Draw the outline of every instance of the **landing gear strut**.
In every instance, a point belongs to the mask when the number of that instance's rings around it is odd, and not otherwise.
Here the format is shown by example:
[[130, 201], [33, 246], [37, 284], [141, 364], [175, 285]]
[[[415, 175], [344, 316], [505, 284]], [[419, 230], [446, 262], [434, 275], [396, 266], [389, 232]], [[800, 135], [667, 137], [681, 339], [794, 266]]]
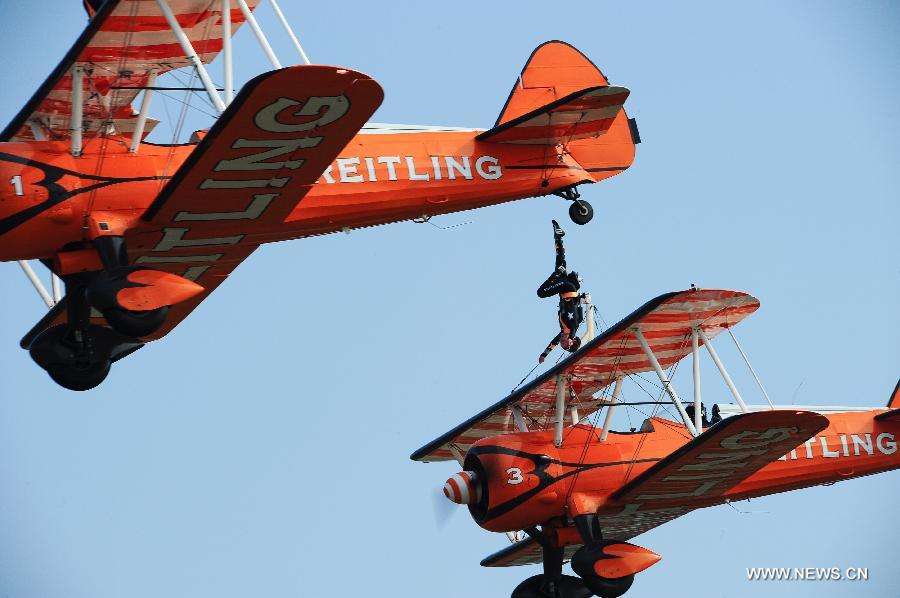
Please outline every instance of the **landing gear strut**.
[[572, 221], [579, 225], [584, 225], [591, 221], [593, 217], [593, 209], [590, 203], [580, 199], [580, 194], [577, 189], [574, 185], [553, 193], [556, 195], [573, 203], [569, 209], [569, 215]]
[[[115, 304], [117, 293], [128, 286], [136, 286], [125, 279], [134, 268], [129, 268], [123, 239], [119, 237], [100, 237], [93, 242], [105, 269], [98, 272], [73, 274], [63, 277], [66, 292], [64, 300], [23, 339], [23, 347], [28, 349], [33, 360], [45, 370], [55, 382], [70, 390], [83, 391], [96, 387], [107, 377], [112, 363], [143, 346], [137, 337], [152, 333], [164, 323], [168, 306], [145, 311], [130, 311]], [[91, 324], [91, 307], [101, 310], [110, 327]], [[66, 323], [41, 330], [65, 310]]]
[[525, 532], [541, 545], [543, 553], [543, 573], [527, 579], [515, 588], [510, 598], [589, 598], [593, 594], [578, 577], [561, 574], [564, 560], [564, 549], [551, 545], [543, 532], [534, 528], [530, 528]]
[[573, 518], [584, 546], [576, 551], [571, 560], [572, 570], [578, 574], [586, 587], [595, 595], [601, 598], [617, 598], [627, 592], [634, 582], [635, 573], [642, 571], [659, 560], [659, 555], [637, 546], [620, 541], [604, 539], [597, 515], [587, 514]]
[[633, 583], [635, 574], [649, 567], [660, 559], [659, 555], [640, 547], [622, 541], [604, 540], [598, 518], [594, 515], [577, 515], [574, 520], [582, 545], [571, 558], [572, 569], [579, 577], [563, 575], [562, 568], [565, 557], [565, 549], [557, 545], [558, 539], [552, 541], [544, 531], [533, 528], [525, 529], [526, 533], [541, 546], [543, 559], [543, 574], [532, 577], [520, 584], [512, 593], [512, 598], [587, 598], [591, 596], [602, 598], [618, 598], [628, 591]]
[[105, 269], [95, 274], [88, 287], [88, 299], [93, 306], [100, 310], [110, 326], [121, 334], [132, 337], [139, 337], [151, 334], [160, 328], [165, 321], [168, 311], [168, 305], [154, 309], [137, 311], [125, 309], [118, 305], [116, 295], [124, 287], [131, 286], [127, 280], [127, 276], [138, 268], [129, 268], [123, 237], [109, 236], [96, 239], [94, 243]]

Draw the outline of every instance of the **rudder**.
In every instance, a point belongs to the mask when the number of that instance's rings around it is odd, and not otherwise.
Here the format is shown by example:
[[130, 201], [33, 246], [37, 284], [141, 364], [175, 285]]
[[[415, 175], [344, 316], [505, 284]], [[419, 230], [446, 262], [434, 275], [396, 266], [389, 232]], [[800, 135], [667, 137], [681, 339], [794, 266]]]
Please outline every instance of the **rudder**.
[[[493, 129], [480, 135], [480, 139], [501, 142], [500, 132], [528, 117], [566, 100], [587, 93], [598, 93], [589, 89], [607, 88], [611, 92], [615, 89], [597, 66], [581, 52], [566, 42], [554, 40], [541, 44], [531, 54], [515, 83]], [[575, 138], [562, 141], [565, 150], [596, 182], [622, 172], [632, 164], [639, 139], [634, 121], [621, 108], [615, 115], [611, 123], [606, 123], [596, 134], [586, 138]]]
[[520, 73], [494, 126], [498, 126], [585, 88], [610, 85], [601, 71], [581, 52], [566, 42], [554, 40], [543, 43], [534, 50]]

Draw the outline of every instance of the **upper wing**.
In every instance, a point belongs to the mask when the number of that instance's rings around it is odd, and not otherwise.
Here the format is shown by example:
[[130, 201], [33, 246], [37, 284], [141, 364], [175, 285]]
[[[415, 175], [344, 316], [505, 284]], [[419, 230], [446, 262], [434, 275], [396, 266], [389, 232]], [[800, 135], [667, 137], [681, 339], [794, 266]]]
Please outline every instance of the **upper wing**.
[[691, 328], [700, 325], [709, 339], [725, 328], [734, 325], [759, 308], [759, 301], [746, 293], [727, 290], [699, 289], [669, 293], [653, 299], [582, 348], [579, 352], [566, 359], [517, 391], [413, 453], [411, 459], [423, 461], [452, 460], [451, 444], [464, 452], [475, 442], [481, 438], [517, 431], [511, 406], [517, 405], [533, 430], [550, 428], [555, 406], [557, 375], [570, 376], [570, 387], [574, 397], [570, 399], [569, 406], [578, 408], [579, 414], [586, 416], [600, 408], [604, 402], [593, 398], [594, 394], [620, 377], [653, 370], [632, 331], [639, 326], [663, 369], [691, 353]]
[[616, 86], [596, 86], [579, 90], [551, 103], [508, 121], [478, 135], [478, 140], [502, 143], [550, 145], [599, 136], [608, 130], [621, 110], [630, 92], [627, 88]]
[[[159, 74], [191, 65], [156, 2], [144, 0], [107, 0], [92, 18], [87, 27], [63, 59], [25, 106], [0, 134], [0, 141], [31, 140], [35, 138], [32, 126], [39, 128], [49, 139], [68, 139], [72, 106], [72, 72], [75, 67], [81, 67], [84, 73], [85, 85], [83, 117], [85, 139], [107, 132], [111, 125], [120, 134], [133, 132], [137, 118], [130, 106], [140, 90], [147, 85], [151, 70]], [[168, 0], [169, 6], [203, 63], [210, 63], [222, 48], [221, 3], [214, 0]], [[231, 14], [233, 33], [245, 21], [241, 9], [232, 9]], [[247, 0], [248, 5], [252, 10], [261, 0]], [[154, 123], [148, 122], [147, 133]]]
[[827, 427], [830, 423], [825, 416], [807, 411], [772, 410], [768, 411], [742, 414], [723, 420], [649, 468], [614, 493], [609, 508], [619, 505], [637, 506], [646, 511], [662, 509], [694, 509], [722, 502], [726, 492], [767, 465], [777, 460]]

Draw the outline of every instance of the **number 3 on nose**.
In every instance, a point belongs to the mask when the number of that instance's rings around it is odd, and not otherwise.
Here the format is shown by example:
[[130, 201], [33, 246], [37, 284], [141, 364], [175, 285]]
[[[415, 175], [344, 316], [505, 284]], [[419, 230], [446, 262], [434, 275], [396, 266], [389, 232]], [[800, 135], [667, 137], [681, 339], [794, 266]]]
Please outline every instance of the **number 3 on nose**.
[[510, 485], [516, 485], [522, 483], [524, 480], [521, 469], [519, 468], [510, 468], [505, 471], [508, 475], [507, 483]]

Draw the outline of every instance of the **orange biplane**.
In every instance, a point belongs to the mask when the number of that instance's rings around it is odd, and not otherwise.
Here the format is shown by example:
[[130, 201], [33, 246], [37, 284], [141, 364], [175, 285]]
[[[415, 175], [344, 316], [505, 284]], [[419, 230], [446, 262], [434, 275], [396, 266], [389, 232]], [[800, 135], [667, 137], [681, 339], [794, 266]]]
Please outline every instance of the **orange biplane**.
[[[750, 295], [737, 291], [693, 289], [656, 297], [532, 382], [415, 452], [411, 459], [423, 461], [457, 460], [464, 470], [447, 480], [443, 493], [455, 503], [466, 504], [475, 522], [488, 531], [507, 532], [514, 544], [482, 560], [482, 566], [493, 567], [543, 563], [543, 573], [525, 580], [512, 594], [513, 598], [615, 598], [627, 592], [637, 574], [660, 560], [661, 556], [627, 541], [653, 528], [699, 508], [868, 475], [900, 467], [897, 438], [900, 433], [900, 382], [884, 410], [847, 407], [747, 406], [709, 340], [758, 309], [760, 303]], [[621, 406], [660, 405], [657, 401], [622, 402], [623, 379], [654, 371], [681, 421], [652, 416], [638, 429], [623, 433], [609, 430], [614, 409]], [[736, 402], [715, 406], [708, 421], [700, 399], [699, 348], [705, 346]], [[693, 355], [694, 402], [684, 405], [664, 368], [675, 367], [686, 355]], [[561, 574], [566, 559], [578, 577]], [[606, 407], [604, 423], [597, 426], [602, 407]]]
[[[169, 332], [261, 244], [477, 208], [552, 193], [572, 201], [570, 216], [582, 225], [592, 218], [591, 205], [580, 199], [576, 187], [616, 175], [631, 166], [639, 133], [622, 107], [630, 91], [611, 84], [585, 56], [564, 42], [548, 42], [535, 50], [516, 82], [495, 126], [489, 130], [366, 123], [384, 98], [380, 86], [366, 75], [344, 68], [309, 64], [295, 36], [282, 18], [306, 65], [282, 68], [252, 14], [259, 0], [91, 0], [85, 3], [91, 18], [86, 30], [39, 90], [0, 135], [0, 261], [18, 261], [51, 309], [20, 343], [57, 383], [74, 390], [90, 389], [106, 378], [111, 363]], [[197, 132], [189, 144], [158, 145], [144, 141], [156, 121], [147, 115], [153, 93], [160, 75], [182, 67], [193, 68], [219, 117], [209, 131]], [[232, 98], [231, 35], [246, 21], [276, 68], [250, 81]], [[224, 89], [218, 90], [204, 65], [223, 53]], [[51, 295], [26, 260], [38, 259], [53, 272]]]

